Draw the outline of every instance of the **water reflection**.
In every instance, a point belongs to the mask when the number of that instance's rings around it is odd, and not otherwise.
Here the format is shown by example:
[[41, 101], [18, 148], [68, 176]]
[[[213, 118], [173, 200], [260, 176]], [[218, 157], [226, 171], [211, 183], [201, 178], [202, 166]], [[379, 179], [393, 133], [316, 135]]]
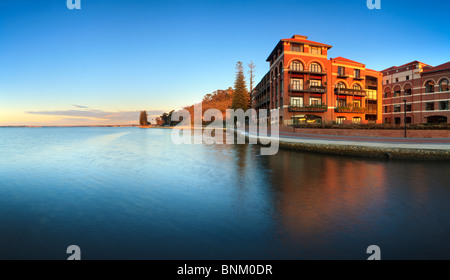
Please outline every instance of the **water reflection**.
[[383, 258], [448, 258], [450, 226], [450, 180], [446, 173], [450, 168], [449, 163], [366, 160], [280, 150], [276, 156], [261, 156], [258, 145], [173, 145], [170, 141], [170, 130], [122, 128], [104, 129], [0, 129], [0, 204], [0, 258], [40, 258], [65, 259], [65, 247], [74, 243], [85, 249], [85, 258], [90, 259], [308, 259], [366, 259], [366, 247], [373, 244], [381, 246]]

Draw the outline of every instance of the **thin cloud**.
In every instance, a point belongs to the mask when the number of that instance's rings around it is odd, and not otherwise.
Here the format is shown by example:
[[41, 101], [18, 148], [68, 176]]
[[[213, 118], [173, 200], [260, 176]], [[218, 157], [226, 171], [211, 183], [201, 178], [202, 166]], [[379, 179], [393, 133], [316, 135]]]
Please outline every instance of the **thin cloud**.
[[[60, 117], [64, 119], [72, 119], [84, 120], [88, 124], [97, 123], [95, 124], [102, 123], [107, 124], [138, 123], [139, 121], [140, 111], [123, 111], [111, 112], [93, 109], [87, 110], [71, 110], [49, 111], [28, 111], [25, 113], [35, 115], [56, 116]], [[164, 111], [158, 110], [152, 110], [147, 112], [150, 117], [148, 118], [162, 115]]]
[[83, 109], [87, 109], [90, 107], [78, 105], [73, 104], [72, 106], [76, 107], [77, 108]]

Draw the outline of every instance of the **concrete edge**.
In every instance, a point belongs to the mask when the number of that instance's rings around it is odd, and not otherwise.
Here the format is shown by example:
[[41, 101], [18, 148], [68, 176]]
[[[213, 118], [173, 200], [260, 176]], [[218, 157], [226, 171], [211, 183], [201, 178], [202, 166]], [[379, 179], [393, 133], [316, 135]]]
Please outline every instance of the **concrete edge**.
[[[442, 149], [432, 149], [390, 147], [375, 147], [359, 145], [331, 144], [306, 143], [302, 142], [288, 141], [281, 139], [279, 143], [280, 148], [313, 153], [337, 155], [358, 157], [383, 159], [420, 160], [450, 160], [450, 150]], [[252, 138], [263, 138], [267, 139], [271, 137], [265, 137], [251, 136], [244, 132], [243, 134], [247, 139]], [[242, 133], [242, 132], [236, 130], [232, 130], [236, 133]]]

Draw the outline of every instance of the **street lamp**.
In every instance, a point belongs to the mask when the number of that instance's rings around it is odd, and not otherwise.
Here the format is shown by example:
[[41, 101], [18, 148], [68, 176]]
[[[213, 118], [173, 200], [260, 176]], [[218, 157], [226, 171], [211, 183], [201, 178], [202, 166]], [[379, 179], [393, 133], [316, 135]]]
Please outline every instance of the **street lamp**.
[[406, 102], [407, 102], [404, 98], [403, 103], [404, 101], [404, 137], [407, 138], [406, 122], [406, 112], [407, 108], [406, 107]]

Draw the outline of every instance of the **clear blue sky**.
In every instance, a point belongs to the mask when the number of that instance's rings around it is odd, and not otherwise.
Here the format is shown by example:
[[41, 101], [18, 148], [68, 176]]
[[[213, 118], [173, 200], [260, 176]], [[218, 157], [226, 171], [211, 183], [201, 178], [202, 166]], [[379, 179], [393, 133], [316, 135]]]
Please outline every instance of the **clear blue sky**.
[[23, 124], [85, 124], [130, 122], [134, 117], [134, 112], [145, 109], [156, 115], [159, 111], [174, 109], [200, 101], [204, 94], [233, 85], [236, 61], [240, 60], [247, 64], [251, 59], [257, 66], [256, 77], [258, 81], [269, 69], [265, 60], [280, 38], [288, 38], [295, 34], [307, 35], [312, 40], [333, 45], [329, 57], [341, 56], [364, 63], [369, 68], [379, 70], [417, 60], [433, 65], [450, 61], [450, 25], [448, 17], [450, 1], [430, 1], [381, 0], [382, 10], [368, 10], [365, 0], [269, 1], [265, 0], [251, 1], [221, 0], [195, 1], [107, 0], [81, 0], [82, 10], [68, 10], [65, 0], [1, 0], [0, 5], [0, 125]]

